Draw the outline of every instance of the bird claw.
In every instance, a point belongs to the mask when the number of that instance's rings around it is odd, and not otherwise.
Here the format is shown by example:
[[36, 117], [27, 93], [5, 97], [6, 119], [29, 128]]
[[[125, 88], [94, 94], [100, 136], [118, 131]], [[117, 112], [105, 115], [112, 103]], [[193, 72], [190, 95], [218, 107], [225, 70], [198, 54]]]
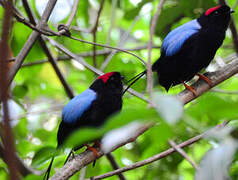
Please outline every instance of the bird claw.
[[182, 82], [186, 89], [187, 89], [191, 92], [193, 92], [191, 93], [195, 96], [197, 96], [196, 93], [195, 89], [191, 86], [190, 86], [184, 82]]
[[88, 144], [86, 145], [87, 149], [88, 150], [92, 152], [93, 152], [93, 153], [97, 159], [98, 156], [99, 158], [99, 154], [96, 148], [94, 147], [90, 147]]
[[199, 78], [200, 79], [204, 80], [211, 88], [212, 86], [212, 81], [207, 77], [203, 75], [198, 73], [199, 74], [196, 74]]

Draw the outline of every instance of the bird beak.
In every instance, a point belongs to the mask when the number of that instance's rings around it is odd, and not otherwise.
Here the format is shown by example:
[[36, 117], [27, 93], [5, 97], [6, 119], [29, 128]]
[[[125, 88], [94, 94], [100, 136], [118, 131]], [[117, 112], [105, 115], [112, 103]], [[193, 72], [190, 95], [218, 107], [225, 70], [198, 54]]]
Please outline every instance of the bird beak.
[[235, 11], [232, 9], [230, 9], [230, 14], [234, 13]]

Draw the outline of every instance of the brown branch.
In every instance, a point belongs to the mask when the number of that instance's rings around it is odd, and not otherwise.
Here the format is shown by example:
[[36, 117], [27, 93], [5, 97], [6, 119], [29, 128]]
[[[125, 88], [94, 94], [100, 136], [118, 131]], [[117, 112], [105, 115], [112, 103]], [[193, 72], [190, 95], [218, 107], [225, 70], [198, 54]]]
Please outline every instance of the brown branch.
[[[109, 154], [106, 154], [107, 159], [108, 159], [112, 166], [114, 170], [116, 170], [120, 168], [115, 159], [111, 153], [107, 153]], [[119, 173], [118, 176], [120, 180], [126, 180], [125, 176], [121, 173]]]
[[[40, 34], [39, 39], [39, 41], [42, 48], [48, 58], [48, 59], [55, 71], [55, 72], [57, 75], [69, 98], [73, 98], [74, 96], [73, 92], [71, 88], [66, 81], [64, 76], [61, 72], [56, 62], [56, 61], [51, 53], [43, 39]], [[28, 0], [22, 0], [23, 5], [30, 20], [32, 24], [36, 25], [36, 22], [33, 15], [29, 5], [27, 1]]]
[[[38, 65], [45, 63], [47, 63], [50, 61], [42, 59], [44, 60], [38, 60], [34, 62], [31, 62], [25, 63], [21, 66], [23, 67], [27, 67], [31, 66]], [[102, 56], [107, 55], [113, 52], [113, 50], [107, 49], [103, 50], [97, 50], [96, 53], [97, 56]], [[124, 50], [129, 51], [137, 51], [147, 49], [148, 47], [147, 45], [144, 45], [140, 46], [133, 48], [124, 49]], [[54, 58], [56, 61], [65, 61], [72, 60], [70, 59], [72, 58], [67, 55], [64, 55]], [[93, 56], [93, 51], [88, 51], [90, 52], [84, 52], [77, 54], [76, 55], [80, 57], [89, 57]], [[14, 62], [15, 60], [15, 58], [11, 58], [10, 60], [9, 58], [9, 62]], [[161, 47], [153, 45], [155, 46], [152, 47], [158, 49]], [[117, 51], [117, 53], [119, 53], [122, 51]]]
[[[101, 14], [103, 8], [104, 2], [104, 0], [101, 0], [99, 9], [97, 13], [96, 20], [94, 26], [92, 28], [91, 32], [93, 36], [93, 42], [96, 43], [96, 36], [99, 20], [99, 18]], [[96, 54], [96, 46], [94, 43], [93, 48], [93, 63], [94, 67], [98, 68], [97, 67]]]
[[[7, 79], [7, 85], [9, 86], [12, 81], [14, 78], [16, 74], [20, 68], [25, 58], [31, 49], [38, 37], [39, 37], [40, 33], [36, 31], [33, 31], [32, 33], [18, 55], [17, 54], [16, 60], [10, 71], [9, 75]], [[39, 23], [36, 27], [40, 29], [42, 29], [46, 24], [48, 20], [50, 15], [52, 12], [55, 5], [57, 1], [58, 0], [49, 0], [44, 11], [40, 21]]]
[[197, 96], [194, 96], [190, 91], [186, 90], [183, 91], [176, 95], [184, 104], [186, 104], [191, 101], [197, 98], [205, 92], [207, 92], [207, 91], [231, 77], [237, 73], [238, 73], [238, 60], [233, 60], [233, 61], [221, 68], [214, 72], [206, 73], [205, 74], [211, 81], [212, 82], [212, 86], [210, 87], [207, 83], [202, 80], [197, 81], [197, 82], [192, 85], [194, 87]]
[[[19, 169], [20, 174], [25, 177], [30, 174], [40, 175], [44, 172], [42, 171], [38, 171], [26, 166], [22, 160], [15, 154], [14, 159], [15, 157], [15, 163], [16, 165]], [[3, 157], [3, 161], [6, 162], [7, 162], [5, 158], [3, 156], [4, 149], [2, 145], [0, 143], [0, 157]]]
[[[153, 156], [149, 158], [135, 163], [125, 167], [121, 168], [117, 170], [106, 173], [105, 174], [89, 178], [91, 179], [89, 180], [97, 180], [113, 176], [114, 175], [118, 175], [116, 174], [121, 173], [138, 168], [144, 166], [153, 162], [159, 160], [168, 156], [177, 151], [173, 148], [169, 148], [169, 149], [165, 151]], [[203, 138], [210, 130], [204, 133], [194, 137], [178, 145], [177, 146], [177, 147], [182, 148], [186, 147], [196, 142], [197, 142]], [[230, 122], [228, 121], [226, 121], [221, 124], [216, 126], [215, 129], [217, 129], [221, 128], [225, 126]], [[214, 128], [210, 129], [213, 130]]]
[[4, 145], [5, 149], [4, 148], [3, 155], [5, 160], [8, 167], [9, 172], [11, 180], [18, 180], [19, 178], [18, 171], [19, 171], [18, 167], [15, 163], [15, 154], [14, 139], [11, 128], [9, 119], [8, 102], [8, 96], [9, 98], [8, 90], [7, 81], [6, 81], [9, 70], [7, 59], [8, 59], [9, 51], [8, 44], [9, 36], [12, 26], [12, 12], [11, 8], [12, 0], [8, 0], [6, 6], [4, 13], [2, 29], [1, 41], [0, 54], [0, 100], [2, 101], [3, 117], [3, 126], [2, 141]]
[[149, 95], [149, 100], [152, 101], [153, 93], [153, 85], [152, 72], [151, 57], [152, 45], [153, 41], [153, 37], [158, 20], [159, 16], [160, 13], [162, 8], [165, 1], [166, 0], [160, 0], [157, 7], [156, 12], [152, 20], [150, 30], [150, 36], [148, 46], [148, 55], [147, 72], [147, 88]]
[[[73, 175], [82, 168], [95, 160], [96, 160], [96, 158], [92, 151], [86, 150], [86, 151], [78, 155], [73, 159], [67, 163], [55, 173], [55, 175], [50, 179], [53, 180], [62, 180], [67, 179]], [[150, 124], [141, 124], [141, 125], [136, 131], [131, 134], [131, 136], [124, 140], [124, 142], [115, 145], [113, 149], [110, 151], [113, 151], [118, 148], [130, 142], [132, 142], [138, 137], [151, 127], [154, 124], [148, 123]], [[98, 158], [99, 158], [104, 155], [103, 151], [99, 149], [97, 149], [98, 151]]]
[[196, 169], [194, 170], [198, 170], [199, 168], [197, 164], [190, 158], [184, 150], [177, 146], [177, 145], [174, 141], [170, 140], [169, 139], [169, 143], [171, 146], [172, 147], [180, 154]]
[[[10, 5], [12, 10], [13, 15], [18, 22], [22, 23], [27, 26], [31, 29], [36, 31], [42, 34], [44, 34], [48, 36], [51, 36], [56, 35], [51, 32], [40, 29], [36, 27], [36, 26], [29, 22], [30, 21], [26, 19], [17, 8], [12, 5]], [[7, 2], [0, 2], [5, 9]]]

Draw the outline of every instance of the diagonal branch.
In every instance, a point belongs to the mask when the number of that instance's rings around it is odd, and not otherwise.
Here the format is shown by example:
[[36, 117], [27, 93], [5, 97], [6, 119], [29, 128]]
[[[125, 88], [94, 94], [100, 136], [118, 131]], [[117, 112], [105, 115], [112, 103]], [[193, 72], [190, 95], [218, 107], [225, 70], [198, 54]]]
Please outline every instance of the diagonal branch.
[[[40, 34], [39, 39], [39, 41], [42, 48], [48, 58], [49, 61], [53, 67], [66, 92], [69, 98], [73, 98], [74, 96], [73, 92], [71, 88], [66, 81], [65, 78], [61, 72], [56, 62], [56, 61], [51, 53], [43, 39]], [[29, 5], [27, 1], [28, 0], [22, 0], [23, 5], [32, 24], [36, 25], [36, 23], [33, 15]]]
[[177, 145], [174, 141], [170, 140], [169, 139], [169, 143], [171, 146], [172, 147], [180, 154], [195, 168], [197, 171], [199, 169], [198, 165], [190, 158], [184, 150], [177, 146]]
[[[7, 79], [7, 85], [9, 86], [12, 81], [14, 78], [16, 74], [20, 68], [25, 58], [33, 46], [38, 37], [39, 37], [40, 33], [36, 31], [33, 31], [32, 33], [18, 55], [17, 54], [16, 60], [10, 71], [9, 75]], [[38, 25], [37, 24], [37, 28], [41, 29], [41, 28], [45, 27], [46, 24], [50, 16], [57, 1], [58, 0], [49, 0], [44, 11], [40, 21]]]
[[[97, 13], [96, 20], [94, 26], [92, 28], [91, 32], [93, 36], [93, 42], [96, 43], [96, 36], [99, 20], [99, 18], [101, 14], [103, 8], [104, 2], [104, 0], [101, 0], [99, 9]], [[93, 48], [93, 63], [94, 67], [97, 67], [96, 54], [96, 46], [94, 43]]]
[[[97, 180], [113, 176], [113, 175], [117, 175], [119, 173], [125, 172], [131, 170], [141, 167], [156, 161], [166, 157], [175, 152], [177, 151], [173, 148], [170, 148], [165, 151], [153, 156], [149, 158], [135, 163], [125, 167], [106, 173], [105, 174], [94, 177], [91, 177], [90, 180]], [[187, 140], [182, 143], [181, 143], [176, 147], [182, 148], [186, 147], [197, 142], [203, 138], [210, 130], [205, 132], [204, 133]], [[215, 129], [219, 129], [225, 127], [229, 122], [230, 121], [226, 121], [221, 124], [211, 129], [211, 130]]]
[[148, 55], [147, 72], [147, 88], [149, 95], [149, 100], [152, 101], [153, 93], [153, 84], [152, 73], [151, 56], [152, 46], [153, 42], [153, 38], [155, 30], [158, 20], [161, 10], [164, 4], [165, 0], [160, 0], [157, 7], [156, 12], [152, 20], [150, 30], [150, 36], [148, 46]]
[[[82, 168], [95, 160], [96, 160], [96, 158], [92, 151], [87, 150], [87, 151], [84, 152], [78, 155], [73, 159], [67, 163], [55, 173], [55, 175], [50, 179], [53, 180], [63, 180], [67, 179], [73, 175], [77, 172]], [[127, 137], [124, 141], [119, 144], [116, 144], [112, 150], [112, 151], [130, 142], [132, 142], [138, 137], [151, 127], [154, 124], [149, 123], [147, 124], [141, 124], [141, 126], [137, 128], [137, 130], [133, 133], [132, 133], [130, 137]], [[97, 148], [98, 154], [98, 158], [102, 157], [104, 154], [102, 150], [98, 149]]]
[[[113, 153], [110, 153], [106, 154], [107, 159], [108, 159], [112, 166], [114, 170], [116, 170], [120, 168], [115, 159], [113, 155], [111, 154]], [[118, 176], [120, 180], [126, 180], [125, 176], [121, 173], [119, 173]]]
[[237, 73], [238, 73], [238, 60], [236, 59], [234, 60], [228, 64], [214, 72], [206, 73], [205, 75], [211, 80], [212, 84], [211, 88], [207, 83], [202, 80], [197, 81], [197, 82], [192, 85], [196, 91], [196, 95], [198, 96], [194, 96], [190, 91], [186, 90], [185, 90], [181, 92], [177, 95], [175, 96], [185, 104], [197, 98], [201, 95], [209, 90], [213, 87], [214, 87], [231, 77]]

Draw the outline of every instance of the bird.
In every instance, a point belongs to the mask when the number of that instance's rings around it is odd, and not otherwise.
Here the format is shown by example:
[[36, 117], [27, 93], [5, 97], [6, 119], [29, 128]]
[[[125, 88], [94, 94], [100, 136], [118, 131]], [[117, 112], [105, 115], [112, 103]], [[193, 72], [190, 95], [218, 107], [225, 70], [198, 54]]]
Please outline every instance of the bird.
[[[109, 117], [118, 112], [122, 110], [122, 97], [123, 87], [122, 83], [123, 77], [119, 72], [110, 72], [105, 74], [98, 77], [91, 85], [91, 86], [80, 94], [76, 96], [68, 102], [62, 111], [62, 120], [60, 123], [57, 134], [57, 144], [58, 142], [57, 148], [63, 147], [63, 144], [70, 135], [77, 130], [84, 127], [97, 127], [102, 125]], [[50, 164], [45, 174], [44, 179], [48, 179], [50, 174], [50, 170], [54, 159], [54, 157], [52, 157]], [[91, 148], [91, 149], [96, 156], [97, 152]], [[74, 147], [78, 149], [83, 146], [79, 144], [79, 147]]]
[[[211, 80], [205, 76], [199, 73], [200, 71], [208, 66], [214, 57], [218, 49], [222, 44], [225, 38], [225, 34], [229, 24], [231, 17], [231, 13], [235, 12], [227, 5], [219, 5], [209, 9], [202, 14], [199, 18], [192, 20], [176, 28], [169, 33], [167, 35], [163, 41], [161, 49], [161, 54], [159, 58], [152, 66], [152, 71], [157, 72], [158, 78], [158, 83], [162, 86], [168, 91], [173, 86], [183, 83], [186, 88], [196, 95], [196, 92], [194, 88], [186, 84], [191, 79], [197, 74], [199, 78], [205, 80], [211, 87], [212, 83]], [[131, 79], [135, 79], [130, 85], [134, 84], [138, 79], [144, 75], [148, 71], [144, 71]]]

